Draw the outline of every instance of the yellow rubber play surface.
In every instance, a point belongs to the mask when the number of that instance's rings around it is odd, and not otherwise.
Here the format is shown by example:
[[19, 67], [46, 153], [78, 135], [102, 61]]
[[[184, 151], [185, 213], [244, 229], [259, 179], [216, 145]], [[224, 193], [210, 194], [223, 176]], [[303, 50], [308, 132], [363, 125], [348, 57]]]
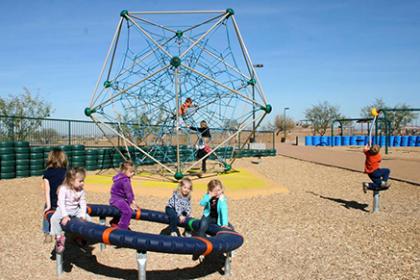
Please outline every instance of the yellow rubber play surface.
[[[280, 186], [273, 182], [265, 178], [257, 172], [244, 168], [240, 168], [231, 172], [224, 174], [212, 175], [206, 175], [201, 178], [194, 176], [189, 177], [193, 180], [193, 191], [200, 196], [207, 190], [207, 183], [212, 179], [217, 178], [222, 181], [225, 187], [225, 193], [231, 198], [242, 198], [253, 197], [259, 195], [266, 195], [274, 193], [284, 193], [288, 192], [287, 188]], [[174, 189], [177, 187], [177, 183], [160, 181], [158, 178], [151, 178], [150, 174], [144, 174], [140, 173], [132, 179], [133, 188], [136, 195], [150, 195], [160, 197], [169, 197]], [[89, 192], [109, 193], [112, 183], [112, 177], [116, 174], [101, 174], [89, 173], [85, 181], [85, 189]]]

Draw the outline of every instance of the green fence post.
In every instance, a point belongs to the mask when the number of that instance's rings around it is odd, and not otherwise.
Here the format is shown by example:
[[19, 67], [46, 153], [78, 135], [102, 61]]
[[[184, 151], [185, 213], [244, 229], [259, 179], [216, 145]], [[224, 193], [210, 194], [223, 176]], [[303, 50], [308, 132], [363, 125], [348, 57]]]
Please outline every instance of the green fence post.
[[71, 145], [71, 122], [69, 119], [68, 124], [68, 145]]

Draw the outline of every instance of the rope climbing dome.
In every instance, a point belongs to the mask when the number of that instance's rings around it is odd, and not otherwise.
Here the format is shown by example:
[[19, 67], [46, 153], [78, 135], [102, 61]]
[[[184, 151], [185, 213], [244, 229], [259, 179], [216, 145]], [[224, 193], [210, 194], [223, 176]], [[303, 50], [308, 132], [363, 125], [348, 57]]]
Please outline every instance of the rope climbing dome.
[[[119, 146], [117, 150], [124, 159], [132, 158], [139, 166], [149, 166], [152, 172], [179, 179], [199, 166], [202, 160], [207, 159], [220, 171], [230, 170], [238, 144], [239, 133], [252, 126], [256, 128], [272, 109], [265, 96], [262, 86], [242, 37], [232, 9], [221, 11], [166, 11], [132, 12], [123, 10], [89, 104], [84, 113], [94, 121], [113, 145], [117, 146], [113, 138], [118, 137], [122, 140], [121, 146], [128, 152], [124, 153]], [[196, 159], [197, 145], [202, 140], [200, 132], [190, 128], [198, 128], [203, 120], [207, 122], [212, 136], [209, 144], [211, 150], [204, 158]], [[188, 98], [192, 100], [192, 105], [184, 111], [180, 109]]]

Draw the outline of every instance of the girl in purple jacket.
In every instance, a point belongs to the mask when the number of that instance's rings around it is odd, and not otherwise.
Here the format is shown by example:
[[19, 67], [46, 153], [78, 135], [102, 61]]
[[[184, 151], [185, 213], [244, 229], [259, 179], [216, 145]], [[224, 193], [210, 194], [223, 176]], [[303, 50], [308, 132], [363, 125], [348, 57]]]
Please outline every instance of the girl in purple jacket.
[[139, 209], [139, 207], [134, 199], [135, 199], [131, 183], [131, 179], [135, 174], [135, 170], [133, 162], [129, 160], [122, 163], [120, 168], [120, 172], [115, 176], [113, 178], [113, 184], [111, 188], [111, 192], [110, 205], [111, 205], [119, 209], [120, 213], [120, 218], [118, 219], [115, 218], [110, 221], [111, 226], [116, 226], [118, 223], [118, 228], [128, 230], [129, 228], [131, 218], [133, 209]]

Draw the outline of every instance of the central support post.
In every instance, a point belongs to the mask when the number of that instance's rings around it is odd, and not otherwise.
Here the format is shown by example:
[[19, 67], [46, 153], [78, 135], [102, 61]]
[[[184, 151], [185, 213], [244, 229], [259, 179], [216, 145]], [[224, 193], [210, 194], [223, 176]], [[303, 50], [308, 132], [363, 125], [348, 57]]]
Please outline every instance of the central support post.
[[[106, 222], [106, 219], [102, 217], [100, 217], [99, 220], [99, 224], [105, 226]], [[103, 251], [106, 247], [107, 246], [103, 243], [100, 243], [100, 251]]]
[[137, 260], [138, 268], [138, 279], [141, 280], [146, 280], [146, 271], [147, 257], [147, 253], [145, 252], [137, 251], [136, 262]]
[[379, 203], [380, 195], [380, 191], [376, 190], [374, 190], [373, 193], [373, 213], [375, 213], [379, 212]]
[[231, 276], [231, 268], [232, 256], [232, 252], [227, 252], [226, 255], [225, 263], [224, 268], [224, 275], [227, 276]]
[[63, 252], [59, 253], [56, 253], [56, 267], [57, 277], [60, 277], [62, 275], [63, 271]]

